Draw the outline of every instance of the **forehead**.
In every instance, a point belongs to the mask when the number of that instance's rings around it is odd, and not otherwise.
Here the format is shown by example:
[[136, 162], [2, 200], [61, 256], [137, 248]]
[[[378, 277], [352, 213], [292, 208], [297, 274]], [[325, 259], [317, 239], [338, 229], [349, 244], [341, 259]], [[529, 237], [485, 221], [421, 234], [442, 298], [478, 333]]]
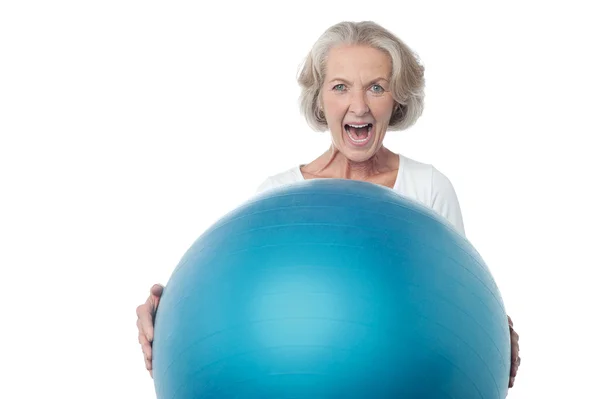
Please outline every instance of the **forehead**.
[[377, 75], [388, 77], [391, 75], [392, 65], [389, 55], [380, 50], [365, 46], [342, 46], [331, 49], [328, 54], [326, 65], [326, 75], [331, 78], [335, 75], [343, 75], [344, 77], [351, 78], [356, 76]]

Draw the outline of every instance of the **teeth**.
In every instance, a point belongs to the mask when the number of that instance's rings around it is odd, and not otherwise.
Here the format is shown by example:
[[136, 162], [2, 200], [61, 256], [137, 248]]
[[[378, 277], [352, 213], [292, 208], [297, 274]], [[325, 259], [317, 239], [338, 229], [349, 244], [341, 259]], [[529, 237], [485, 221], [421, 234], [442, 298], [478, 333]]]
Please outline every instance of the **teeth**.
[[370, 139], [369, 135], [366, 138], [362, 139], [358, 139], [352, 136], [350, 132], [350, 128], [368, 128], [368, 131], [370, 135], [373, 126], [370, 122], [365, 124], [360, 124], [362, 125], [354, 124], [346, 124], [345, 126], [345, 130], [348, 135], [348, 136], [352, 142], [357, 143], [362, 143], [366, 142]]

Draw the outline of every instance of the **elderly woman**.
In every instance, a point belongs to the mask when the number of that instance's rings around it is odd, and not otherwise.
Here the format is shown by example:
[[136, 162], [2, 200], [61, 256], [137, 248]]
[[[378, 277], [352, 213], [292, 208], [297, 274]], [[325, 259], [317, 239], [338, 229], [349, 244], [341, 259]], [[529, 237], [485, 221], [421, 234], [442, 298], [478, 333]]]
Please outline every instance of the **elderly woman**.
[[[315, 130], [331, 132], [331, 147], [310, 163], [298, 165], [267, 178], [259, 187], [259, 192], [306, 179], [325, 178], [341, 178], [368, 181], [386, 186], [429, 207], [450, 221], [459, 232], [465, 235], [460, 206], [452, 184], [448, 178], [433, 166], [413, 160], [389, 150], [382, 144], [388, 131], [406, 129], [413, 125], [422, 113], [424, 84], [423, 69], [410, 49], [391, 33], [373, 22], [343, 22], [330, 27], [313, 46], [297, 79], [302, 88], [301, 109], [309, 125]], [[139, 337], [148, 370], [152, 373], [152, 357], [153, 321], [163, 287], [155, 284], [146, 302], [137, 308]], [[512, 347], [512, 363], [509, 387], [513, 386], [517, 370], [520, 363], [518, 338], [509, 319]]]

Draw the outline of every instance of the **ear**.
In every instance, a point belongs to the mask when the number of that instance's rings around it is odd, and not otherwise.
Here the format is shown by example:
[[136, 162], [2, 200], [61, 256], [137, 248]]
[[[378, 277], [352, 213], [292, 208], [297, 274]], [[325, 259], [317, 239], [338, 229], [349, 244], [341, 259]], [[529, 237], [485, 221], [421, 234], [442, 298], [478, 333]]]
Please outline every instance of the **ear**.
[[317, 109], [321, 112], [323, 112], [323, 104], [321, 95], [319, 92], [319, 94], [316, 101]]
[[318, 113], [324, 117], [324, 109], [323, 104], [320, 97], [317, 100], [317, 109]]

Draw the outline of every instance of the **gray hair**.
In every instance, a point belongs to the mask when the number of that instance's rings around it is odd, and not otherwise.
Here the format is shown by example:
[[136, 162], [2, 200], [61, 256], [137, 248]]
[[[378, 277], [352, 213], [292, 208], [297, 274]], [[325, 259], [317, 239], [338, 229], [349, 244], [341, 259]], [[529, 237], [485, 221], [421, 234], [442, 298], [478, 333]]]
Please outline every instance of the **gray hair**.
[[361, 22], [342, 22], [332, 26], [323, 33], [316, 42], [306, 58], [298, 75], [298, 82], [301, 87], [300, 108], [310, 127], [317, 131], [327, 131], [327, 124], [324, 113], [320, 109], [320, 96], [323, 83], [328, 52], [334, 47], [342, 45], [364, 45], [384, 51], [390, 56], [392, 64], [392, 73], [390, 87], [393, 97], [397, 104], [392, 115], [387, 130], [405, 130], [414, 124], [423, 112], [424, 94], [424, 69], [417, 57], [406, 44], [393, 34], [376, 23], [369, 21]]

